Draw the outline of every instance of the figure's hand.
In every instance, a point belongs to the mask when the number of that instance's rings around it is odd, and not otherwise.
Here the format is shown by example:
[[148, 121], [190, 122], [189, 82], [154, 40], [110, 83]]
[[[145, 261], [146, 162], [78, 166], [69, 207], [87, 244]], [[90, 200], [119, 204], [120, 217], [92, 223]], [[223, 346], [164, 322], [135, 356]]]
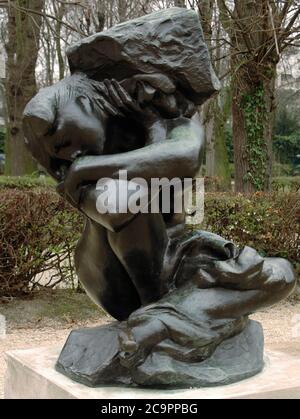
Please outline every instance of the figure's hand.
[[56, 190], [59, 194], [63, 197], [74, 207], [79, 208], [80, 200], [83, 189], [82, 184], [81, 186], [82, 181], [81, 172], [82, 165], [80, 163], [79, 159], [72, 164], [66, 174], [64, 180], [57, 185]]
[[[114, 79], [111, 80], [105, 79], [103, 83], [99, 83], [95, 89], [102, 95], [96, 99], [97, 102], [105, 112], [107, 114], [111, 116], [123, 116], [130, 115], [131, 118], [136, 119], [139, 123], [143, 124], [146, 128], [150, 126], [159, 119], [161, 119], [159, 114], [153, 109], [154, 108], [141, 98], [141, 103], [133, 98], [119, 82]], [[142, 76], [133, 77], [134, 83], [140, 82], [143, 80]], [[142, 108], [141, 105], [145, 105]]]

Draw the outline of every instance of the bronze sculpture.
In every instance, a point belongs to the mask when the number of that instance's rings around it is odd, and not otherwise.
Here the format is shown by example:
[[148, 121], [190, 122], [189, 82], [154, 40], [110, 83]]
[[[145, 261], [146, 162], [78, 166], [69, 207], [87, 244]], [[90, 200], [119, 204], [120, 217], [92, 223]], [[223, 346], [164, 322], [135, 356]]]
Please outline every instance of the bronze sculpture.
[[95, 183], [102, 178], [109, 178], [119, 189], [118, 170], [127, 170], [128, 180], [141, 176], [148, 184], [153, 177], [182, 179], [195, 176], [201, 163], [204, 141], [202, 129], [193, 117], [195, 109], [219, 89], [219, 83], [213, 71], [197, 14], [190, 10], [171, 8], [125, 23], [86, 39], [72, 47], [68, 54], [72, 75], [53, 86], [42, 90], [27, 106], [24, 112], [24, 128], [27, 144], [33, 155], [58, 182], [58, 191], [85, 215], [85, 228], [75, 253], [75, 263], [78, 276], [87, 292], [96, 303], [102, 306], [118, 321], [110, 325], [71, 332], [55, 368], [72, 378], [88, 385], [118, 384], [171, 387], [200, 386], [226, 384], [255, 374], [263, 369], [263, 334], [259, 324], [248, 319], [248, 314], [275, 303], [291, 293], [295, 285], [295, 275], [289, 262], [283, 259], [263, 258], [252, 248], [238, 249], [234, 244], [214, 234], [201, 231], [188, 233], [184, 230], [185, 213], [165, 212], [133, 214], [129, 211], [127, 198], [123, 203], [128, 210], [121, 213], [101, 214], [95, 205], [100, 195]]

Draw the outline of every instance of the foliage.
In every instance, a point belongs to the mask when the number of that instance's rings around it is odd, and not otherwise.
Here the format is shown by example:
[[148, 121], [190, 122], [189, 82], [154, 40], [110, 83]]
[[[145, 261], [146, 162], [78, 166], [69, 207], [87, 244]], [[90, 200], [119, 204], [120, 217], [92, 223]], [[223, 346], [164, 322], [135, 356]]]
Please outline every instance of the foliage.
[[[74, 269], [72, 259], [72, 254], [82, 226], [82, 220], [78, 213], [72, 210], [55, 192], [48, 188], [26, 189], [1, 188], [0, 201], [0, 296], [14, 296], [28, 293], [38, 286], [38, 279], [42, 279], [44, 285], [52, 286], [64, 280], [74, 283]], [[47, 270], [49, 274], [47, 278], [40, 276]]]
[[274, 148], [275, 153], [278, 159], [282, 163], [294, 163], [297, 155], [300, 155], [300, 130], [290, 135], [276, 135], [273, 142]]
[[233, 142], [232, 131], [231, 127], [227, 126], [225, 130], [225, 140], [227, 151], [228, 159], [230, 163], [234, 163], [234, 157]]
[[205, 175], [204, 180], [205, 191], [210, 192], [224, 192], [228, 190], [228, 189], [229, 188], [225, 187], [223, 178], [216, 176], [210, 177]]
[[295, 132], [299, 131], [299, 122], [296, 114], [290, 110], [286, 106], [280, 105], [282, 106], [279, 106], [275, 121], [275, 130], [274, 128], [275, 135], [280, 136], [288, 136], [295, 133]]
[[226, 41], [230, 44], [230, 70], [232, 77], [232, 112], [234, 144], [237, 151], [235, 158], [236, 163], [235, 174], [235, 191], [250, 192], [256, 190], [268, 190], [270, 186], [272, 153], [270, 145], [275, 104], [275, 90], [276, 66], [288, 45], [293, 43], [293, 40], [298, 39], [300, 11], [299, 7], [295, 7], [295, 1], [272, 2], [272, 7], [268, 1], [230, 0], [217, 0], [218, 10], [218, 17], [228, 37]]
[[[298, 174], [296, 167], [296, 156], [300, 154], [300, 133], [298, 117], [295, 111], [281, 105], [280, 104], [276, 117], [273, 142], [273, 150], [275, 155], [276, 161], [273, 165], [273, 176], [289, 176], [295, 173]], [[234, 163], [232, 131], [231, 127], [228, 125], [225, 132], [226, 144], [227, 152], [230, 163]], [[294, 170], [292, 167], [294, 164]]]
[[[26, 188], [22, 185], [19, 189], [15, 187], [2, 187], [0, 197], [0, 297], [7, 296], [18, 296], [30, 293], [36, 289], [47, 286], [52, 287], [61, 282], [69, 286], [76, 287], [72, 255], [81, 231], [83, 222], [82, 216], [61, 199], [57, 195], [52, 188], [42, 186]], [[300, 206], [299, 193], [290, 192], [267, 195], [259, 193], [252, 196], [236, 195], [225, 193], [207, 193], [205, 204], [205, 219], [203, 225], [197, 227], [214, 232], [234, 241], [238, 245], [251, 245], [264, 255], [288, 257], [296, 266], [300, 259]], [[47, 270], [49, 275], [43, 277], [41, 282], [41, 277]]]
[[[300, 154], [300, 139], [299, 110], [299, 101], [298, 94], [292, 91], [288, 90], [286, 92], [281, 90], [277, 98], [278, 105], [276, 115], [274, 130], [273, 150], [276, 158], [280, 163], [293, 165], [292, 175], [297, 173], [297, 161], [296, 156]], [[298, 164], [300, 165], [300, 158]], [[300, 172], [300, 166], [298, 171]], [[277, 174], [282, 175], [283, 173]]]
[[247, 134], [247, 142], [246, 147], [247, 159], [249, 167], [249, 171], [245, 176], [245, 181], [249, 181], [252, 183], [256, 190], [263, 190], [265, 182], [266, 168], [267, 160], [268, 158], [264, 135], [264, 130], [266, 118], [266, 108], [264, 98], [264, 90], [261, 84], [253, 90], [243, 96], [242, 105], [244, 113], [245, 122], [245, 126]]
[[285, 164], [274, 162], [273, 164], [273, 168], [272, 173], [274, 177], [278, 177], [283, 176], [287, 177], [292, 176], [292, 165], [290, 164]]
[[241, 246], [247, 245], [253, 247], [265, 256], [284, 257], [289, 259], [300, 272], [300, 204], [299, 193], [279, 193], [265, 194], [258, 192], [252, 196], [224, 194], [207, 194], [205, 201], [205, 218], [203, 224], [197, 227], [206, 230], [211, 231], [233, 241], [235, 243]]
[[38, 187], [45, 187], [54, 188], [56, 182], [51, 178], [47, 176], [42, 176], [38, 177], [33, 175], [29, 176], [0, 176], [0, 189], [5, 188], [16, 189], [14, 188], [21, 189], [30, 189]]
[[300, 192], [300, 176], [292, 176], [294, 177], [288, 176], [281, 176], [279, 177], [274, 177], [273, 179], [272, 186], [274, 191], [291, 192]]

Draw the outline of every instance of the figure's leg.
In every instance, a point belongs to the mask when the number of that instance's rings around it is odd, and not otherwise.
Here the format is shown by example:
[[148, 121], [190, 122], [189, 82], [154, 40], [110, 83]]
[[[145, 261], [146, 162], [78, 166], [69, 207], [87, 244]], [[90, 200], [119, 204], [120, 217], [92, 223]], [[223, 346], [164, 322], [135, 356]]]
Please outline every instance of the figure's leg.
[[[139, 309], [130, 316], [128, 322], [131, 335], [129, 343], [123, 338], [124, 352], [131, 352], [125, 358], [130, 362], [134, 361], [142, 353], [149, 353], [157, 345], [155, 350], [166, 351], [170, 356], [180, 359], [201, 355], [214, 349], [222, 340], [241, 332], [246, 323], [247, 316], [258, 310], [264, 309], [287, 297], [294, 289], [296, 282], [296, 276], [290, 263], [284, 259], [276, 258], [261, 258], [253, 249], [245, 248], [238, 258], [217, 263], [218, 269], [209, 272], [217, 277], [218, 287], [200, 288], [197, 285], [198, 278], [191, 276], [190, 282], [168, 294], [156, 303]], [[198, 275], [202, 276], [204, 273], [199, 270]], [[131, 341], [135, 341], [135, 347]]]
[[214, 267], [210, 273], [215, 275], [217, 279], [217, 286], [233, 291], [239, 291], [242, 299], [239, 303], [234, 302], [229, 304], [228, 312], [238, 310], [244, 311], [248, 314], [258, 310], [263, 309], [276, 303], [285, 298], [292, 293], [296, 285], [296, 275], [290, 262], [281, 258], [263, 258], [253, 249], [246, 246], [240, 253], [237, 258], [224, 261], [219, 261], [215, 262]]
[[125, 320], [135, 310], [140, 307], [141, 303], [140, 299], [135, 287], [126, 271], [114, 253], [111, 249], [107, 239], [107, 232], [105, 228], [87, 219], [83, 234], [77, 246], [75, 253], [75, 263], [78, 276], [88, 294], [95, 303], [103, 307], [110, 315], [119, 320]]
[[111, 247], [129, 275], [137, 290], [143, 306], [144, 305], [156, 301], [167, 291], [167, 285], [162, 280], [162, 274], [165, 256], [168, 243], [168, 238], [165, 224], [161, 214], [139, 214], [129, 225], [117, 233], [108, 231], [108, 240]]
[[[166, 250], [168, 243], [168, 237], [165, 223], [161, 214], [151, 214], [146, 213], [132, 214], [129, 210], [125, 212], [102, 213], [97, 210], [105, 203], [105, 196], [102, 191], [94, 186], [92, 186], [85, 192], [83, 200], [81, 204], [81, 209], [89, 218], [95, 222], [94, 225], [103, 226], [107, 235], [108, 245], [112, 250], [118, 262], [130, 278], [136, 289], [140, 298], [142, 305], [155, 301], [160, 298], [167, 289], [162, 278], [162, 272]], [[119, 189], [126, 190], [128, 186], [126, 181], [115, 180], [111, 179], [106, 184], [111, 187], [116, 193], [115, 200], [123, 199], [126, 200], [121, 204], [126, 208], [128, 205], [128, 198], [126, 193], [119, 194]]]
[[[245, 247], [237, 257], [221, 261], [211, 261], [206, 264], [200, 264], [198, 269], [193, 276], [190, 276], [192, 283], [199, 288], [198, 291], [194, 290], [190, 297], [188, 293], [185, 301], [178, 301], [178, 304], [185, 304], [185, 311], [190, 305], [189, 297], [193, 299], [198, 292], [199, 298], [197, 296], [199, 309], [209, 317], [214, 318], [236, 318], [247, 315], [275, 304], [292, 293], [296, 285], [296, 276], [292, 266], [287, 260], [280, 258], [262, 258], [253, 248]], [[213, 287], [208, 286], [213, 283]], [[180, 294], [180, 290], [176, 291]]]

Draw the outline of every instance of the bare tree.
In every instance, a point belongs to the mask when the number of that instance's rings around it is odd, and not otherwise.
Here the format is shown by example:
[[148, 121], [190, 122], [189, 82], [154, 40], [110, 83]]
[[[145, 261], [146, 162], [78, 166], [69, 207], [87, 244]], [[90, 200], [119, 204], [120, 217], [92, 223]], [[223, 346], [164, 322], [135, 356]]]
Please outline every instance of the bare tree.
[[[6, 92], [7, 124], [7, 138], [6, 147], [7, 165], [6, 169], [7, 173], [14, 175], [21, 175], [32, 172], [35, 166], [30, 156], [25, 147], [22, 128], [22, 113], [26, 104], [35, 93], [36, 91], [35, 69], [39, 48], [40, 31], [42, 19], [41, 16], [44, 4], [44, 0], [17, 0], [19, 1], [1, 2], [0, 6], [6, 7], [7, 17], [7, 38], [5, 47], [7, 56], [6, 67], [6, 84], [5, 88]], [[27, 13], [26, 8], [33, 10], [34, 14]]]
[[37, 68], [37, 76], [39, 84], [42, 86], [51, 84], [66, 75], [68, 68], [66, 50], [68, 46], [82, 38], [103, 30], [123, 21], [139, 16], [152, 11], [153, 1], [149, 0], [84, 0], [71, 2], [52, 0], [46, 0], [43, 15], [43, 25], [41, 31], [41, 43], [42, 47], [40, 51]]
[[61, 41], [61, 35], [63, 22], [62, 21], [64, 16], [66, 12], [66, 7], [65, 3], [52, 0], [53, 7], [54, 11], [54, 15], [58, 18], [57, 19], [55, 23], [55, 42], [57, 58], [58, 63], [59, 75], [59, 79], [63, 78], [65, 74], [65, 63], [62, 52]]
[[276, 66], [284, 49], [296, 43], [300, 38], [299, 26], [300, 2], [296, 0], [237, 0], [231, 1], [217, 0], [222, 24], [228, 35], [228, 39], [231, 49], [231, 66], [233, 91], [232, 102], [233, 135], [235, 167], [235, 187], [237, 192], [252, 192], [256, 190], [270, 190], [271, 186], [272, 164], [272, 139], [275, 104], [275, 90]]

